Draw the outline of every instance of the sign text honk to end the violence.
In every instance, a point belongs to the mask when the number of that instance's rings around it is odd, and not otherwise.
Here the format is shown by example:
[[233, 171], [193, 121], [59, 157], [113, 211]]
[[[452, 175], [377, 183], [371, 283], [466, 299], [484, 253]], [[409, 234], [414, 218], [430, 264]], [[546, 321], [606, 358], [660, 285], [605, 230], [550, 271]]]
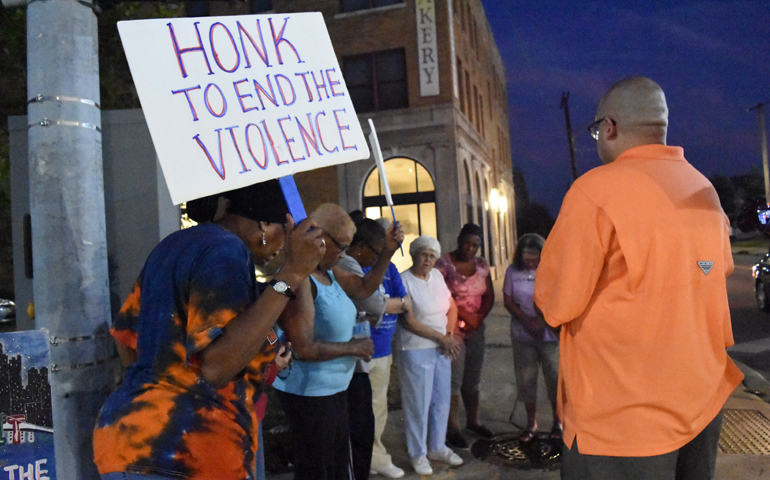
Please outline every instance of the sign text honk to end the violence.
[[321, 16], [304, 13], [280, 16], [210, 17], [206, 19], [165, 19], [120, 22], [119, 29], [145, 115], [174, 203], [297, 172], [367, 158], [369, 152]]

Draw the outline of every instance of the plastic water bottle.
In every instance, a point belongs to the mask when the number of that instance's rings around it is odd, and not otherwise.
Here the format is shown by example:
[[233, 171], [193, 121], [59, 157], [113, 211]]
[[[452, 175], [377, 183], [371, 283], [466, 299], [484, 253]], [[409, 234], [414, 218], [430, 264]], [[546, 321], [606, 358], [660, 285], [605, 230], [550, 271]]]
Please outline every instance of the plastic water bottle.
[[354, 326], [353, 333], [353, 338], [371, 338], [371, 327], [369, 322], [365, 320], [366, 315], [362, 312], [359, 312], [357, 322]]

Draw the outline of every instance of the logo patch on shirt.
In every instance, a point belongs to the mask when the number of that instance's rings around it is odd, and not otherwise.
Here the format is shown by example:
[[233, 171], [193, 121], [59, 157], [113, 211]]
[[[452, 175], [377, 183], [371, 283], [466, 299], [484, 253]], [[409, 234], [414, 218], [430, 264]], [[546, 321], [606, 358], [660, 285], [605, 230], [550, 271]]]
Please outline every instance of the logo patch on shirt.
[[714, 263], [713, 261], [700, 261], [698, 262], [697, 262], [699, 267], [700, 267], [704, 274], [704, 275], [708, 275], [708, 274], [712, 268]]

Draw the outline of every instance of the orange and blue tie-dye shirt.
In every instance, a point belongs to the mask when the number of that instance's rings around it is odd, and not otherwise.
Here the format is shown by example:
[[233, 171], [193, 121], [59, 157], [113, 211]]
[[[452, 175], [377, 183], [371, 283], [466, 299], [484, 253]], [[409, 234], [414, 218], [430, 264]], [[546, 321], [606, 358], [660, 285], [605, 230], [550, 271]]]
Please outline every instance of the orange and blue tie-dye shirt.
[[240, 312], [257, 300], [254, 266], [247, 248], [239, 238], [216, 225], [203, 225], [173, 233], [162, 241], [150, 255], [130, 295], [113, 323], [112, 333], [115, 339], [137, 351], [137, 361], [127, 368], [123, 383], [107, 400], [98, 419], [94, 435], [95, 460], [100, 473], [131, 472], [210, 480], [253, 480], [258, 426], [255, 405], [261, 395], [264, 370], [274, 357], [275, 335], [268, 338], [261, 352], [239, 376], [222, 389], [217, 389], [202, 379], [198, 354], [222, 333], [222, 328]]

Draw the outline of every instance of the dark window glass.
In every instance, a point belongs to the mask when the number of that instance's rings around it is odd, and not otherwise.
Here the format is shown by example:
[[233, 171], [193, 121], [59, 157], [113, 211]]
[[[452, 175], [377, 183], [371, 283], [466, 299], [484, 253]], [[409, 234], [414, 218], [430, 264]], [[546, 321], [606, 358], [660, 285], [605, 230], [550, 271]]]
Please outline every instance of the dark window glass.
[[465, 97], [463, 79], [463, 68], [461, 60], [457, 57], [457, 72], [458, 88], [460, 100], [460, 108], [462, 113], [466, 114], [465, 105]]
[[470, 121], [473, 122], [473, 114], [472, 91], [472, 85], [471, 87], [469, 72], [466, 71], [465, 74], [466, 97], [467, 105], [467, 115]]
[[403, 0], [341, 0], [341, 12], [350, 12], [367, 9], [398, 4], [403, 3]]
[[404, 50], [390, 50], [392, 51], [381, 52], [375, 55], [377, 85], [378, 110], [385, 110], [390, 109], [403, 108], [408, 106], [408, 101], [406, 85], [406, 75], [405, 54]]
[[192, 0], [184, 3], [185, 16], [190, 17], [198, 17], [209, 16], [210, 14], [209, 2], [201, 0]]
[[464, 166], [466, 185], [466, 194], [465, 198], [466, 208], [466, 219], [465, 223], [473, 223], [473, 203], [472, 196], [471, 177], [468, 169], [468, 165], [464, 162]]
[[405, 61], [405, 53], [404, 49], [400, 49], [343, 58], [343, 75], [356, 111], [360, 113], [374, 111], [408, 107], [407, 79]]
[[371, 55], [362, 55], [358, 56], [344, 58], [343, 66], [345, 81], [353, 103], [357, 112], [366, 112], [375, 110], [374, 97], [373, 71], [372, 66], [373, 59]]
[[273, 11], [273, 4], [272, 0], [250, 0], [250, 13], [254, 14], [259, 13]]

